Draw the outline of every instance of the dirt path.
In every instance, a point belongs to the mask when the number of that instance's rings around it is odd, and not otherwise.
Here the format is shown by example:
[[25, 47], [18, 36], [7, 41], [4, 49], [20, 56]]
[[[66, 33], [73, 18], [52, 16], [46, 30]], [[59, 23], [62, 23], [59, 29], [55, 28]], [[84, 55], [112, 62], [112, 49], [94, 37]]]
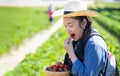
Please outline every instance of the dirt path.
[[0, 76], [3, 76], [4, 73], [11, 70], [19, 64], [24, 58], [26, 54], [30, 53], [34, 53], [38, 47], [39, 47], [50, 37], [52, 33], [56, 31], [57, 29], [61, 27], [62, 23], [62, 19], [61, 18], [58, 22], [53, 25], [50, 29], [46, 30], [43, 31], [38, 33], [31, 38], [28, 38], [24, 40], [23, 45], [22, 43], [17, 50], [16, 47], [12, 47], [11, 50], [12, 51], [8, 54], [4, 54], [4, 55], [0, 57]]

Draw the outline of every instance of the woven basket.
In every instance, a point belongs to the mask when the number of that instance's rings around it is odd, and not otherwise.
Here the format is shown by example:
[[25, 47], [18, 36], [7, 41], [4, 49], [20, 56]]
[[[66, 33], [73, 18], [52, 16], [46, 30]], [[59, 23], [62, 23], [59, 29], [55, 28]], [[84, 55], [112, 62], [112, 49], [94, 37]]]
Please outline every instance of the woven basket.
[[70, 76], [70, 71], [62, 72], [53, 72], [45, 70], [46, 74], [46, 76]]

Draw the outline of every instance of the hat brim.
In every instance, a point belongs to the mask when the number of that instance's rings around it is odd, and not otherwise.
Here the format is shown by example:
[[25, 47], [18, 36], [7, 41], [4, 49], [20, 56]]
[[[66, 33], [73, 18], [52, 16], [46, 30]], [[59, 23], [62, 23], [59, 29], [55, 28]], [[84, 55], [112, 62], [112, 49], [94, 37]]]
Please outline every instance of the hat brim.
[[82, 16], [97, 17], [98, 15], [98, 13], [94, 11], [89, 10], [85, 10], [74, 12], [68, 14], [64, 14], [64, 9], [60, 9], [60, 10], [54, 12], [52, 16], [54, 17], [57, 16], [69, 17]]

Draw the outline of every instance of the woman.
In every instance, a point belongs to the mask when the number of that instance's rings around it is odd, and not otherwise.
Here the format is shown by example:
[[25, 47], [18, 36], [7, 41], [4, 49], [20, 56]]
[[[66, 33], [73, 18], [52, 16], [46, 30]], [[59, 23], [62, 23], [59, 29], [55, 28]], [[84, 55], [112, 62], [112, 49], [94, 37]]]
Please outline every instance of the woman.
[[[68, 33], [70, 37], [64, 41], [64, 47], [67, 53], [66, 53], [65, 57], [64, 64], [69, 65], [69, 66], [71, 70], [71, 76], [104, 76], [105, 68], [106, 55], [105, 51], [107, 51], [107, 47], [102, 37], [100, 37], [100, 35], [98, 31], [93, 28], [91, 18], [89, 17], [93, 17], [97, 16], [97, 13], [94, 11], [87, 10], [87, 4], [85, 4], [85, 2], [78, 0], [78, 1], [74, 0], [67, 2], [64, 6], [64, 10], [60, 10], [54, 13], [53, 16], [57, 16], [62, 15], [63, 17], [63, 22], [67, 32]], [[64, 11], [64, 14], [61, 14], [61, 11]]]
[[[86, 18], [88, 17], [73, 17], [71, 18], [64, 18], [64, 24], [66, 28], [68, 33], [70, 36], [70, 38], [66, 39], [64, 43], [64, 47], [67, 53], [65, 57], [65, 59], [64, 64], [69, 65], [71, 69], [71, 74], [72, 72], [73, 76], [98, 76], [98, 74], [100, 71], [105, 65], [105, 50], [107, 50], [106, 44], [105, 43], [103, 39], [99, 36], [94, 36], [88, 39], [88, 42], [87, 39], [89, 36], [89, 35], [94, 33], [99, 34], [97, 31], [92, 28], [92, 26], [90, 26], [91, 22]], [[72, 40], [73, 38], [73, 42]], [[87, 44], [86, 42], [87, 40]], [[80, 20], [82, 21], [79, 21]]]

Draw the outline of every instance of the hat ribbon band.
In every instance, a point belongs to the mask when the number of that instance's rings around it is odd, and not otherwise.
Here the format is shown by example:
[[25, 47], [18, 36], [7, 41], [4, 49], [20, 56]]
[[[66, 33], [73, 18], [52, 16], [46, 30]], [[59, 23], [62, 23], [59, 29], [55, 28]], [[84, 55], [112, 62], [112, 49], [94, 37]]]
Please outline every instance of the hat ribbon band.
[[64, 11], [64, 15], [67, 14], [69, 14], [73, 12], [74, 11]]

